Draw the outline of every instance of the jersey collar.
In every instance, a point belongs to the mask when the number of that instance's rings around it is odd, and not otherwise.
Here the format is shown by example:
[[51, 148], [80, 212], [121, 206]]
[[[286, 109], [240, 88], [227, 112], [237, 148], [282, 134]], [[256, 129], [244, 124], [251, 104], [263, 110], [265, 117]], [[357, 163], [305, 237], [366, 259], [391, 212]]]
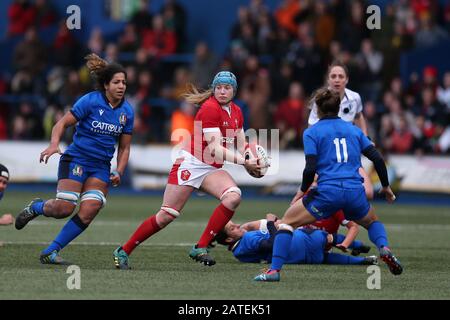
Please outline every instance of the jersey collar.
[[125, 100], [125, 98], [122, 98], [122, 99], [119, 104], [115, 107], [112, 107], [112, 106], [109, 101], [105, 93], [103, 92], [101, 92], [101, 94], [104, 99], [105, 103], [113, 109], [117, 109], [121, 107], [122, 107], [123, 104]]
[[239, 240], [235, 242], [235, 244], [231, 247], [231, 251], [234, 251], [237, 247], [241, 240], [240, 238]]
[[348, 102], [349, 100], [349, 98], [347, 94], [347, 90], [345, 88], [344, 90], [344, 95], [341, 102], [341, 104], [344, 100], [345, 98]]
[[326, 116], [322, 118], [318, 121], [325, 120], [334, 119], [338, 119], [341, 117], [337, 116]]

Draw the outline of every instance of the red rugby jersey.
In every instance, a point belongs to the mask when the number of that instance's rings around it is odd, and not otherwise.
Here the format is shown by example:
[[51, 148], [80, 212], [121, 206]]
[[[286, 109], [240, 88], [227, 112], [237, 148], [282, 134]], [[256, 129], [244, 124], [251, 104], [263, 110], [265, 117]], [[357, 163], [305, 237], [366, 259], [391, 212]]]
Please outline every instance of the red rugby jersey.
[[231, 102], [229, 108], [221, 107], [217, 100], [212, 96], [205, 101], [201, 106], [194, 120], [194, 133], [191, 138], [191, 145], [184, 149], [203, 162], [218, 168], [223, 167], [223, 161], [215, 162], [204, 138], [204, 133], [220, 130], [222, 137], [223, 146], [228, 149], [234, 150], [236, 141], [236, 135], [243, 127], [243, 116], [240, 107]]
[[323, 230], [331, 234], [337, 233], [338, 230], [340, 225], [345, 226], [349, 221], [345, 219], [345, 218], [344, 214], [342, 210], [339, 210], [333, 215], [328, 218], [320, 220], [318, 220], [312, 224], [304, 226], [306, 228], [318, 229]]

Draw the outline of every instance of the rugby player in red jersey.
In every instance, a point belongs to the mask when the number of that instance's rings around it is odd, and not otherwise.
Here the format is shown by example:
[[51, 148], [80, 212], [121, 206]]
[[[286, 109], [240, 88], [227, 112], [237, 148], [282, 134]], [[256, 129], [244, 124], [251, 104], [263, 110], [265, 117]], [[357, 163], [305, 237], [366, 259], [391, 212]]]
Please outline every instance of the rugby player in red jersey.
[[179, 216], [182, 209], [194, 190], [198, 188], [221, 201], [212, 214], [204, 231], [196, 245], [195, 244], [188, 255], [193, 259], [209, 266], [214, 265], [215, 261], [209, 254], [207, 247], [218, 232], [223, 229], [227, 222], [231, 219], [241, 200], [241, 191], [237, 186], [235, 181], [227, 171], [221, 169], [225, 160], [245, 166], [248, 172], [261, 169], [256, 159], [245, 160], [243, 155], [245, 146], [245, 135], [243, 129], [243, 118], [241, 110], [232, 100], [236, 93], [237, 87], [237, 82], [233, 72], [223, 71], [215, 75], [210, 89], [204, 92], [200, 92], [194, 87], [185, 97], [187, 102], [197, 104], [200, 108], [195, 118], [194, 133], [190, 140], [190, 145], [184, 147], [179, 157], [173, 166], [169, 176], [164, 195], [162, 206], [158, 212], [144, 221], [126, 243], [115, 250], [113, 254], [115, 266], [121, 269], [128, 269], [128, 257], [137, 246], [148, 238], [162, 229]]

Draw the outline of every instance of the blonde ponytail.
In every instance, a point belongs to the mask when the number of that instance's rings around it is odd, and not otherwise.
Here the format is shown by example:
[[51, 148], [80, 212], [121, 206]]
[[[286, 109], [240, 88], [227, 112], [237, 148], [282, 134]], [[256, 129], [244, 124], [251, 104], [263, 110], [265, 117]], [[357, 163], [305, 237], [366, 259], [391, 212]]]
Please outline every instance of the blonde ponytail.
[[201, 91], [192, 84], [190, 84], [189, 83], [187, 92], [182, 95], [182, 99], [183, 98], [189, 103], [200, 105], [209, 98], [213, 95], [213, 93], [212, 89], [204, 90], [206, 91]]

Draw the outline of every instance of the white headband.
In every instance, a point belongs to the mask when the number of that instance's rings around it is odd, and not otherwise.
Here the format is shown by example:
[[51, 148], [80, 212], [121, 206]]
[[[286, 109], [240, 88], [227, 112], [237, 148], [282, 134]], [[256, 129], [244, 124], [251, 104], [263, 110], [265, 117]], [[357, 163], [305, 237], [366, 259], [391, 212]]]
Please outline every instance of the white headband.
[[9, 179], [9, 173], [6, 171], [0, 171], [0, 176], [5, 177], [7, 179]]

